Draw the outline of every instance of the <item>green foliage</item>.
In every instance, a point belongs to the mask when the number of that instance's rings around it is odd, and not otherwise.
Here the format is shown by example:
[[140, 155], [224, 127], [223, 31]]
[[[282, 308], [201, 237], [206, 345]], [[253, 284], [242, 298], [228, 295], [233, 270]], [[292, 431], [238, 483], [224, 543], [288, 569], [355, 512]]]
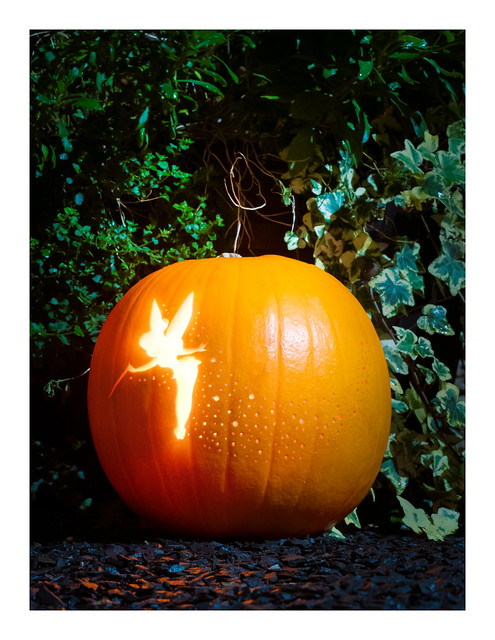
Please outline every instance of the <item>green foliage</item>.
[[184, 202], [173, 205], [177, 212], [173, 222], [158, 225], [157, 220], [150, 220], [146, 226], [140, 229], [137, 223], [123, 219], [121, 223], [100, 221], [93, 226], [81, 224], [81, 214], [74, 208], [66, 207], [47, 232], [43, 243], [33, 238], [31, 242], [33, 299], [42, 301], [48, 290], [55, 294], [34, 310], [31, 331], [35, 357], [41, 357], [51, 340], [57, 340], [67, 346], [84, 345], [86, 336], [94, 341], [111, 309], [124, 293], [142, 276], [173, 261], [213, 256], [213, 225], [222, 223], [219, 218], [214, 222], [207, 221], [204, 215], [204, 200], [200, 202], [195, 210]]
[[194, 189], [194, 174], [179, 168], [193, 141], [183, 138], [176, 140], [180, 114], [185, 116], [210, 94], [222, 94], [217, 85], [226, 86], [229, 69], [220, 59], [213, 61], [211, 56], [227, 43], [228, 35], [217, 32], [172, 32], [161, 34], [125, 31], [74, 32], [42, 32], [34, 35], [31, 64], [32, 190], [32, 324], [33, 355], [39, 362], [59, 351], [58, 341], [65, 348], [85, 351], [89, 362], [91, 346], [112, 306], [140, 277], [175, 260], [215, 256], [213, 242], [223, 219], [208, 210], [206, 197]]

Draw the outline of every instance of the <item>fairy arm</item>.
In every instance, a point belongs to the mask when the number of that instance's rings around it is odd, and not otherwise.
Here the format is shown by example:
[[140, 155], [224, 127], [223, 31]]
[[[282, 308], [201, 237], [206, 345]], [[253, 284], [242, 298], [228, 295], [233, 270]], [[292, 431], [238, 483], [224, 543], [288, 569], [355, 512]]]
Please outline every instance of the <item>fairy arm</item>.
[[206, 349], [206, 345], [202, 343], [199, 347], [193, 348], [183, 348], [180, 354], [177, 355], [181, 356], [190, 355], [201, 351], [205, 351]]
[[158, 358], [153, 358], [150, 362], [139, 367], [134, 367], [129, 363], [114, 385], [109, 395], [111, 397], [115, 389], [122, 380], [127, 373], [130, 372], [132, 373], [145, 371], [150, 369], [154, 367], [158, 364]]

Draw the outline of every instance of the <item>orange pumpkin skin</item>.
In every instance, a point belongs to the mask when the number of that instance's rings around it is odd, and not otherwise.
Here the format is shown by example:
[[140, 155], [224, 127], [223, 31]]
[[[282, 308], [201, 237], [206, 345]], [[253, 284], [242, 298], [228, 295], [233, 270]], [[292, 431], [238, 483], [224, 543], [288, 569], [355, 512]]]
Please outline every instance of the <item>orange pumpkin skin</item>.
[[[219, 258], [179, 262], [155, 272], [135, 285], [112, 310], [98, 338], [91, 364], [88, 394], [88, 410], [95, 448], [107, 477], [128, 506], [147, 520], [168, 531], [186, 535], [215, 537], [248, 536], [271, 538], [316, 534], [346, 517], [367, 494], [379, 470], [388, 439], [391, 416], [389, 376], [381, 345], [369, 318], [355, 298], [339, 281], [314, 266], [277, 255], [245, 258]], [[150, 316], [154, 299], [162, 318], [171, 322], [191, 292], [194, 299], [189, 323], [183, 334], [184, 353], [173, 361], [189, 359], [172, 369], [155, 362], [143, 346], [150, 333]], [[178, 420], [176, 402], [187, 386], [179, 372], [190, 365], [197, 375], [190, 395], [191, 406], [183, 437], [177, 437]]]

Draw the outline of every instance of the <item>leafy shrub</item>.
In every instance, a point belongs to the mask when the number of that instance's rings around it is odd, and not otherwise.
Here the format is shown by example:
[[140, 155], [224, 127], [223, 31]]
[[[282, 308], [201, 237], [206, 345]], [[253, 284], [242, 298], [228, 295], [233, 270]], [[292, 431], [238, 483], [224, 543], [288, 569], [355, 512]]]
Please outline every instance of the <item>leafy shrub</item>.
[[208, 210], [206, 196], [194, 189], [194, 174], [179, 168], [192, 142], [184, 137], [175, 141], [179, 120], [210, 94], [222, 94], [215, 82], [223, 86], [228, 82], [215, 70], [218, 65], [229, 78], [229, 68], [214, 54], [228, 42], [228, 35], [218, 32], [172, 32], [165, 34], [125, 31], [49, 32], [34, 33], [31, 68], [32, 186], [32, 325], [33, 354], [39, 367], [44, 360], [54, 363], [60, 348], [86, 352], [88, 364], [93, 343], [111, 307], [131, 285], [152, 270], [179, 259], [199, 258], [213, 255], [216, 230], [224, 223], [219, 215]]

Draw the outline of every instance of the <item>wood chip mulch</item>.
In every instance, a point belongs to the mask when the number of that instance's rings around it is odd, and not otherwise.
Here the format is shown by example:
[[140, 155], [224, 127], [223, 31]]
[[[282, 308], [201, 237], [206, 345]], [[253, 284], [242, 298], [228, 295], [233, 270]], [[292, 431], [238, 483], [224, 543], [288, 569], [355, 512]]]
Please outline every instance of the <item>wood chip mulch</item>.
[[339, 540], [326, 534], [302, 539], [291, 538], [274, 541], [201, 541], [155, 538], [138, 542], [102, 543], [68, 540], [55, 544], [34, 543], [31, 548], [31, 609], [104, 610], [151, 610], [155, 609], [194, 610], [293, 610], [297, 609], [312, 610], [348, 609], [361, 610], [461, 610], [465, 608], [464, 585], [464, 538], [453, 535], [440, 542], [409, 535], [381, 535], [373, 531], [361, 531]]

